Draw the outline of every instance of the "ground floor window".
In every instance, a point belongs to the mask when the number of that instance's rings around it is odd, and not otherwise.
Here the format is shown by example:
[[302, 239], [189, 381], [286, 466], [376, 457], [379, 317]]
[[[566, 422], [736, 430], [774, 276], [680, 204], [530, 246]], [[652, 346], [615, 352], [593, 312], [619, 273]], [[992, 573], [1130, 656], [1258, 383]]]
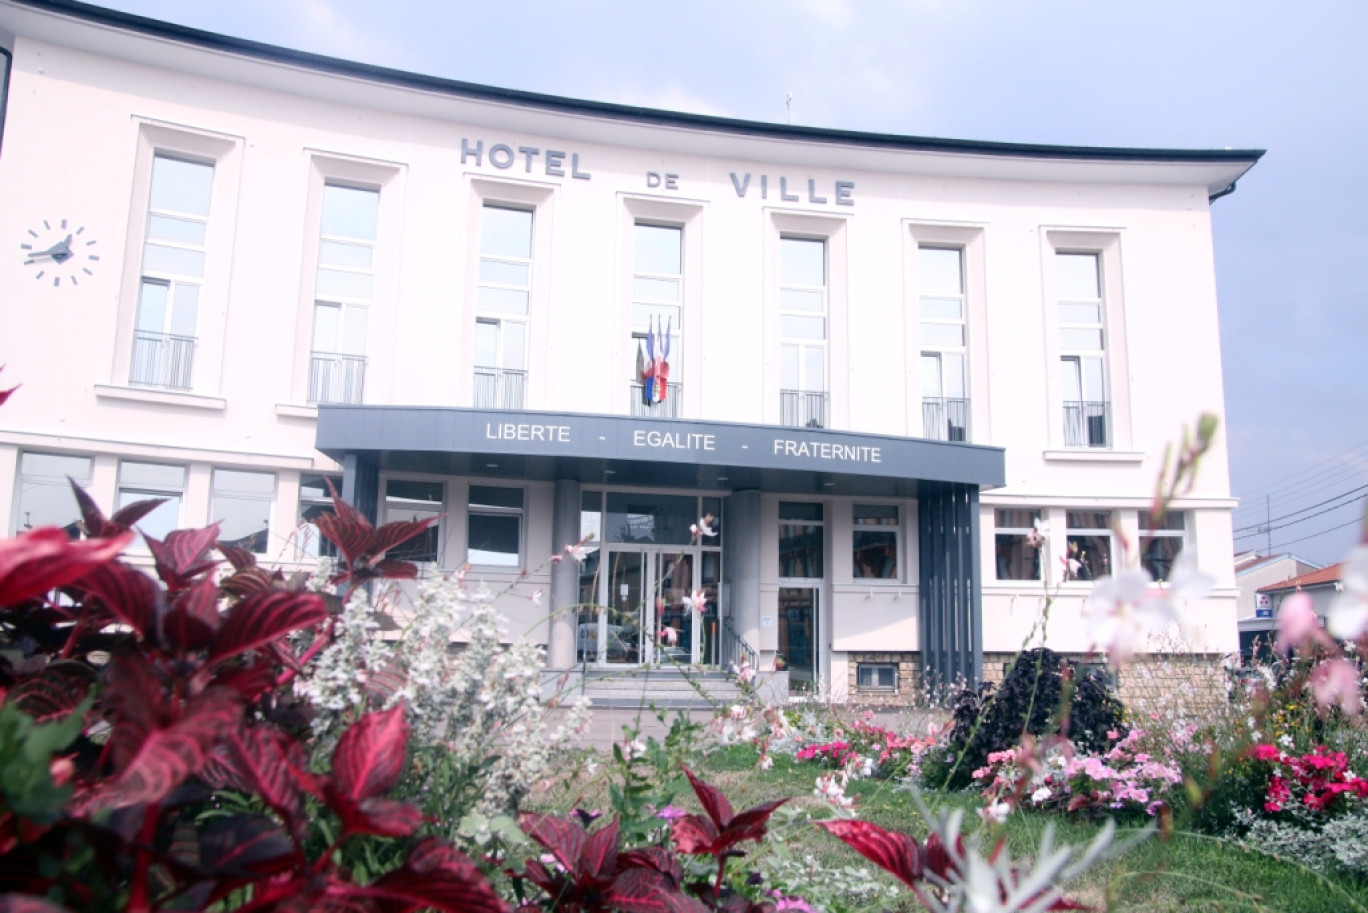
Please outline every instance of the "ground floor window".
[[68, 477], [84, 487], [90, 486], [93, 460], [89, 457], [27, 452], [20, 455], [15, 504], [14, 531], [18, 533], [41, 527], [61, 527], [74, 539], [80, 536], [80, 511], [74, 496]]
[[212, 494], [211, 521], [221, 522], [219, 543], [239, 547], [256, 554], [266, 554], [269, 543], [270, 515], [275, 493], [275, 477], [273, 473], [220, 469], [214, 469], [212, 477]]
[[330, 481], [334, 490], [340, 493], [342, 489], [342, 477], [302, 474], [300, 481], [298, 522], [294, 543], [296, 555], [318, 557], [337, 557], [336, 545], [321, 535], [316, 524], [317, 519], [324, 514], [330, 515], [334, 513], [332, 498], [328, 486]]
[[[388, 479], [385, 488], [385, 522], [425, 520], [438, 518], [445, 512], [444, 485], [439, 482], [399, 479]], [[433, 523], [422, 534], [388, 550], [386, 558], [421, 563], [437, 563], [440, 559], [440, 523]]]
[[862, 691], [897, 691], [897, 666], [891, 663], [860, 663], [857, 667], [857, 688]]
[[817, 579], [824, 578], [824, 538], [823, 505], [819, 503], [779, 502], [779, 577]]
[[1039, 581], [1041, 571], [1041, 550], [1031, 545], [1028, 538], [1034, 531], [1035, 525], [1040, 519], [1040, 511], [1029, 509], [997, 509], [995, 513], [995, 557], [996, 579], [1002, 581]]
[[524, 489], [498, 486], [470, 485], [467, 524], [468, 562], [475, 566], [518, 568], [522, 566], [521, 547], [525, 497]]
[[1070, 560], [1066, 580], [1091, 581], [1112, 575], [1112, 548], [1111, 515], [1109, 511], [1069, 510], [1066, 514], [1068, 556]]
[[1183, 548], [1185, 532], [1185, 515], [1180, 512], [1168, 512], [1158, 521], [1147, 511], [1141, 511], [1139, 518], [1139, 530], [1138, 542], [1141, 565], [1155, 581], [1165, 581], [1169, 579], [1174, 561]]
[[117, 509], [139, 501], [159, 498], [164, 502], [136, 524], [141, 544], [143, 534], [161, 540], [181, 525], [181, 505], [184, 495], [187, 471], [184, 466], [124, 461], [119, 466]]
[[853, 504], [853, 576], [857, 578], [868, 578], [888, 580], [900, 580], [898, 561], [900, 529], [898, 506], [857, 504]]

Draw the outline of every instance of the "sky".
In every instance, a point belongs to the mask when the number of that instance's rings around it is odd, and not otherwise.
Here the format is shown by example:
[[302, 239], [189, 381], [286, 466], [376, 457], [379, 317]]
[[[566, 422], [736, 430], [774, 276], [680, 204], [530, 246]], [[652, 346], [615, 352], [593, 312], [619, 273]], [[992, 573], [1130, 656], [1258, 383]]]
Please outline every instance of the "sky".
[[104, 0], [112, 8], [262, 42], [460, 80], [584, 99], [819, 127], [994, 141], [1116, 146], [1267, 149], [1267, 155], [1213, 211], [1232, 487], [1242, 504], [1235, 513], [1236, 550], [1287, 551], [1322, 565], [1341, 560], [1358, 539], [1368, 491], [1368, 87], [1368, 4], [1360, 0], [1148, 0], [1137, 2], [1046, 0], [698, 0], [671, 4], [604, 0], [463, 3], [435, 0]]

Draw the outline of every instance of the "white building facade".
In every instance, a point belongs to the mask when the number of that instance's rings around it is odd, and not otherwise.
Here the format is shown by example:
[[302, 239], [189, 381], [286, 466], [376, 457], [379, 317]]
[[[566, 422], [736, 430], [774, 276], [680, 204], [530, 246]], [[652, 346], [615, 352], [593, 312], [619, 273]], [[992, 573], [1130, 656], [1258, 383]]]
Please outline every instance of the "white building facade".
[[[0, 154], [1, 382], [24, 385], [0, 412], [0, 512], [14, 531], [76, 520], [65, 477], [80, 480], [106, 510], [143, 497], [169, 498], [142, 526], [149, 535], [222, 520], [223, 536], [277, 563], [311, 563], [322, 547], [306, 520], [325, 509], [327, 480], [376, 521], [440, 516], [431, 534], [398, 550], [432, 574], [464, 567], [499, 591], [513, 631], [546, 642], [551, 668], [630, 666], [664, 659], [725, 665], [749, 649], [763, 668], [787, 668], [795, 688], [827, 682], [836, 696], [903, 699], [931, 678], [994, 676], [1036, 625], [1046, 588], [1056, 589], [1048, 645], [1074, 655], [1089, 650], [1083, 607], [1093, 583], [1133, 555], [1161, 579], [1181, 548], [1219, 581], [1210, 598], [1187, 607], [1185, 650], [1210, 657], [1238, 649], [1225, 436], [1161, 530], [1146, 514], [1167, 444], [1202, 412], [1224, 413], [1209, 205], [1257, 161], [1260, 152], [1087, 149], [944, 141], [740, 122], [489, 89], [292, 52], [70, 3], [0, 0], [0, 65], [8, 64]], [[547, 559], [592, 532], [583, 563]], [[1037, 518], [1050, 538], [1039, 554], [1023, 542]], [[1061, 557], [1072, 553], [1085, 565], [1077, 580], [1063, 581]], [[713, 515], [716, 536], [692, 536], [691, 523]]]

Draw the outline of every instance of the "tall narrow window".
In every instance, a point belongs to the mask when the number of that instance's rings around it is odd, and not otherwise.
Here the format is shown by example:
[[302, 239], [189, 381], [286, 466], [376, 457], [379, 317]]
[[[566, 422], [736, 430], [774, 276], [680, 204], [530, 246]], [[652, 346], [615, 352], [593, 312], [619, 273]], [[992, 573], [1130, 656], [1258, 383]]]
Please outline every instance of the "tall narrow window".
[[633, 229], [632, 339], [636, 355], [631, 386], [631, 414], [678, 418], [682, 388], [679, 367], [682, 363], [683, 295], [683, 265], [682, 250], [683, 232], [681, 228], [637, 223]]
[[323, 189], [309, 378], [308, 401], [316, 403], [361, 403], [364, 395], [368, 323], [374, 283], [373, 268], [379, 209], [379, 191], [327, 183]]
[[[385, 523], [401, 521], [406, 522], [439, 518], [444, 512], [444, 484], [437, 482], [397, 479], [388, 479], [385, 488]], [[418, 536], [386, 551], [386, 558], [413, 562], [434, 563], [440, 560], [440, 523], [433, 523]]]
[[334, 514], [334, 507], [327, 483], [331, 482], [334, 491], [341, 492], [343, 483], [341, 476], [331, 477], [304, 473], [300, 478], [298, 523], [294, 535], [295, 552], [298, 559], [306, 556], [334, 558], [337, 553], [335, 544], [320, 534], [316, 521], [323, 514]]
[[996, 579], [1002, 581], [1039, 580], [1042, 562], [1040, 549], [1032, 545], [1030, 539], [1040, 519], [1040, 511], [1031, 509], [996, 509], [995, 514], [995, 569]]
[[919, 250], [920, 317], [922, 350], [921, 359], [923, 426], [925, 437], [936, 440], [967, 441], [969, 410], [966, 380], [966, 348], [965, 303], [962, 249], [921, 246]]
[[784, 578], [799, 578], [816, 579], [824, 577], [824, 512], [822, 503], [779, 502], [779, 577]]
[[898, 507], [893, 505], [870, 505], [857, 503], [852, 506], [853, 531], [852, 536], [852, 577], [891, 580], [900, 579], [898, 557], [900, 553], [899, 536], [900, 527]]
[[527, 368], [527, 339], [531, 292], [533, 215], [531, 211], [487, 204], [483, 207], [477, 300], [477, 320], [475, 340], [475, 387], [474, 404], [477, 408], [522, 409], [525, 403]]
[[129, 379], [130, 385], [190, 391], [194, 384], [193, 369], [200, 292], [205, 270], [207, 232], [214, 170], [213, 165], [158, 155], [153, 158], [143, 258]]
[[1067, 446], [1107, 448], [1112, 444], [1110, 404], [1107, 388], [1105, 334], [1098, 255], [1094, 253], [1057, 253], [1056, 260], [1065, 442]]
[[521, 544], [524, 503], [524, 489], [518, 488], [470, 485], [467, 524], [468, 560], [471, 565], [516, 568], [521, 566]]
[[793, 426], [826, 427], [828, 423], [827, 372], [828, 308], [826, 257], [826, 241], [783, 237], [780, 241], [781, 424]]
[[1067, 580], [1093, 581], [1112, 574], [1112, 548], [1111, 515], [1109, 511], [1066, 511], [1066, 522], [1068, 557]]

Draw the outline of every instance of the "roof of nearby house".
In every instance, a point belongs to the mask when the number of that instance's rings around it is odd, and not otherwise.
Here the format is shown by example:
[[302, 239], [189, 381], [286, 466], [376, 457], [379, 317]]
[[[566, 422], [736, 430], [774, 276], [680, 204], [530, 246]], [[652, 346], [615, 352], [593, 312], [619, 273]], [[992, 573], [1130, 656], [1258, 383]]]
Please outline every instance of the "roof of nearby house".
[[1206, 166], [1203, 176], [1214, 199], [1234, 189], [1234, 182], [1265, 153], [1256, 149], [1173, 149], [1055, 145], [967, 140], [876, 133], [763, 122], [661, 110], [492, 87], [324, 56], [196, 29], [71, 0], [8, 0], [9, 4], [143, 36], [274, 63], [474, 101], [512, 104], [534, 109], [725, 134], [836, 144], [904, 152], [945, 153], [991, 158], [1009, 157], [1041, 161], [1131, 163]]
[[1235, 559], [1235, 567], [1236, 575], [1239, 576], [1277, 561], [1289, 559], [1299, 564], [1315, 569], [1320, 569], [1321, 565], [1301, 558], [1291, 553], [1286, 553], [1266, 556], [1251, 552], [1237, 555]]
[[1321, 587], [1338, 583], [1340, 579], [1340, 573], [1345, 563], [1341, 562], [1330, 566], [1304, 574], [1276, 583], [1260, 587], [1257, 592], [1270, 592]]

